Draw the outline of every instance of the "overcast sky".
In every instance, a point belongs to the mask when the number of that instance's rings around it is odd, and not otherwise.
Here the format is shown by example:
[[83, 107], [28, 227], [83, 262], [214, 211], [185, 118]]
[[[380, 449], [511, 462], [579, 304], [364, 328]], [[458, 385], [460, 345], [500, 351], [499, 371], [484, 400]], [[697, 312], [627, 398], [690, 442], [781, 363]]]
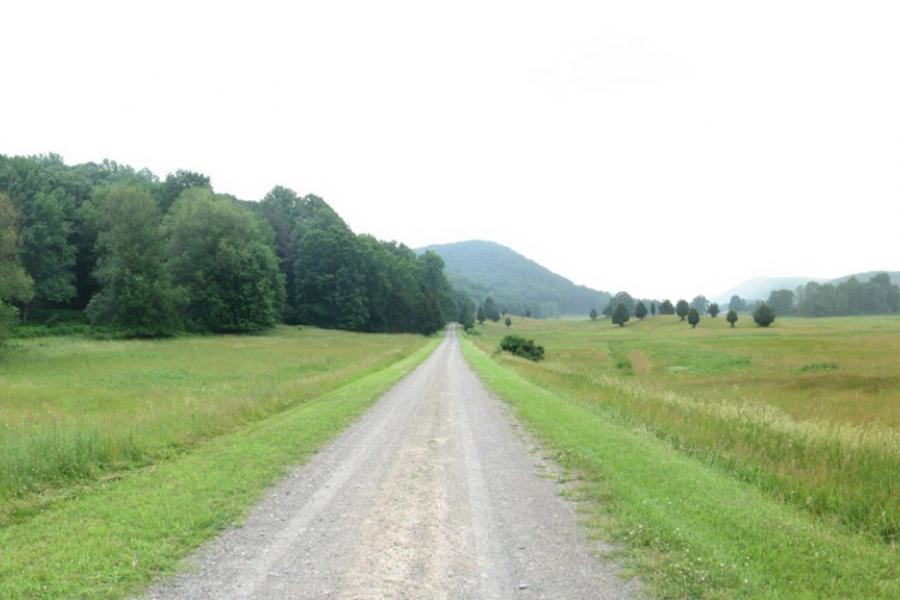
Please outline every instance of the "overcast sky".
[[900, 8], [898, 2], [724, 2], [354, 2], [153, 2], [5, 2], [0, 40], [0, 154], [60, 153], [68, 163], [113, 159], [163, 175], [180, 167], [210, 174], [216, 190], [259, 200], [275, 183], [322, 196], [358, 231], [416, 246], [478, 238], [501, 242], [575, 281], [601, 289], [658, 297], [712, 296], [753, 275], [803, 275], [826, 277], [873, 269], [900, 270]]

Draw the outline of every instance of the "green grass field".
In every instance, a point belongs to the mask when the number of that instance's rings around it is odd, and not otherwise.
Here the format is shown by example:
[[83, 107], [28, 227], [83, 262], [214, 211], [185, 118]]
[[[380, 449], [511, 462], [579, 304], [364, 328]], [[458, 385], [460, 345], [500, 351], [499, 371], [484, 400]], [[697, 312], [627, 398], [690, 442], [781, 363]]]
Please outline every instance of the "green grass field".
[[[900, 516], [900, 318], [780, 319], [769, 330], [754, 327], [747, 317], [731, 330], [721, 316], [703, 320], [695, 330], [673, 317], [659, 317], [614, 328], [608, 321], [538, 321], [516, 318], [509, 332], [531, 337], [546, 347], [547, 359], [538, 364], [494, 352], [507, 328], [489, 322], [470, 340], [494, 360], [469, 348], [468, 355], [500, 394], [522, 409], [530, 397], [554, 398], [554, 409], [529, 408], [522, 416], [573, 465], [593, 479], [595, 506], [620, 501], [610, 523], [619, 534], [631, 528], [632, 547], [657, 548], [666, 558], [648, 562], [647, 551], [639, 562], [664, 595], [689, 596], [744, 595], [740, 577], [704, 569], [671, 570], [693, 551], [706, 560], [731, 565], [748, 536], [761, 552], [767, 548], [776, 564], [749, 554], [740, 559], [754, 575], [753, 595], [814, 597], [827, 592], [889, 597], [898, 590], [897, 547]], [[711, 516], [711, 511], [744, 513], [758, 509], [756, 516], [744, 514], [744, 524], [760, 528], [757, 533]], [[702, 526], [693, 533], [686, 529], [692, 516], [683, 511], [687, 505], [700, 506], [710, 515], [693, 514]], [[612, 448], [600, 432], [608, 429], [632, 441]], [[645, 451], [654, 454], [667, 471], [651, 464], [642, 472]], [[775, 577], [782, 564], [796, 571], [791, 577]], [[598, 428], [565, 437], [566, 428], [592, 427]], [[675, 493], [679, 485], [647, 477], [666, 478], [692, 488]], [[620, 477], [623, 488], [608, 488], [612, 477]], [[801, 552], [822, 559], [804, 562]], [[710, 476], [709, 490], [697, 484]]]
[[0, 597], [120, 597], [158, 574], [171, 570], [186, 553], [236, 519], [285, 468], [302, 460], [338, 432], [391, 385], [425, 358], [438, 340], [410, 335], [379, 335], [281, 327], [266, 335], [193, 337], [156, 341], [98, 341], [83, 337], [38, 338], [15, 342], [0, 358]]

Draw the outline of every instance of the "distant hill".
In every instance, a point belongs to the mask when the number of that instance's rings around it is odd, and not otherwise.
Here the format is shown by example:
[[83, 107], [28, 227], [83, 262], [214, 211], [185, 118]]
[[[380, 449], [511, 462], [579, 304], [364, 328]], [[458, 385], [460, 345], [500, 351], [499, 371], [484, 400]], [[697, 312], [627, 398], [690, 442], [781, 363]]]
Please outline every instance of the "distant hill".
[[[733, 295], [737, 295], [746, 300], [767, 299], [772, 290], [787, 289], [794, 291], [798, 287], [804, 285], [808, 282], [813, 281], [820, 283], [839, 283], [847, 280], [851, 277], [855, 277], [861, 281], [867, 281], [874, 275], [882, 271], [872, 271], [848, 275], [834, 279], [820, 279], [808, 277], [758, 277], [745, 281], [712, 299], [717, 302], [727, 304]], [[893, 283], [900, 285], [900, 271], [888, 272]]]
[[568, 314], [586, 315], [592, 307], [602, 310], [612, 296], [608, 293], [577, 285], [509, 248], [489, 241], [466, 241], [449, 244], [428, 246], [417, 251], [432, 250], [444, 259], [446, 276], [455, 288], [480, 302], [489, 294], [493, 296], [499, 309], [505, 309], [514, 314], [522, 314], [529, 309], [534, 316], [550, 318]]

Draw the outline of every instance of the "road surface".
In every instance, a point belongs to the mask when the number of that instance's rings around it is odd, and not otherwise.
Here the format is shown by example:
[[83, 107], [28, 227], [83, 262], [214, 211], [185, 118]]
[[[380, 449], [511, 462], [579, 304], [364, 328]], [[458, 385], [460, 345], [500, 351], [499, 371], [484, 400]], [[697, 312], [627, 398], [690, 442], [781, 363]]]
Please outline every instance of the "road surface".
[[183, 573], [160, 583], [149, 591], [150, 598], [374, 598], [512, 598], [593, 599], [629, 597], [631, 588], [617, 577], [614, 568], [600, 561], [579, 524], [572, 505], [561, 497], [554, 470], [502, 403], [487, 392], [463, 358], [452, 326], [437, 350], [334, 441], [269, 491], [242, 526], [228, 531], [200, 549]]

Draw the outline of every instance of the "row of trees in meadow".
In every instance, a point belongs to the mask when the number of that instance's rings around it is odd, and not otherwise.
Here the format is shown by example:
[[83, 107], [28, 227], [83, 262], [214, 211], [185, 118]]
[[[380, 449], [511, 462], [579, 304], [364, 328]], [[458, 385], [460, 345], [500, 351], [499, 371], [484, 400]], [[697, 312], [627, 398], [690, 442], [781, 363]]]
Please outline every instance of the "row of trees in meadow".
[[[653, 300], [636, 300], [626, 292], [619, 292], [610, 301], [604, 309], [603, 315], [611, 320], [614, 325], [624, 326], [633, 316], [641, 320], [648, 316], [665, 315], [677, 315], [681, 321], [687, 321], [692, 327], [696, 327], [700, 320], [701, 314], [706, 314], [715, 319], [722, 311], [716, 302], [710, 302], [706, 297], [701, 295], [696, 297], [689, 303], [683, 299], [678, 300], [674, 305], [667, 299], [660, 302]], [[760, 326], [767, 327], [775, 320], [776, 311], [766, 303], [758, 303], [753, 306], [753, 318], [755, 323]], [[726, 315], [726, 319], [733, 327], [739, 318], [737, 309], [730, 308]], [[589, 316], [591, 320], [595, 320], [600, 316], [596, 309], [591, 309]]]
[[419, 255], [403, 245], [354, 234], [323, 199], [311, 195], [302, 197], [287, 188], [276, 187], [260, 202], [248, 202], [214, 192], [207, 176], [182, 170], [161, 180], [148, 171], [140, 171], [108, 161], [67, 167], [58, 156], [0, 157], [0, 330], [20, 313], [25, 321], [34, 310], [50, 308], [83, 311], [92, 323], [127, 335], [145, 337], [167, 335], [180, 331], [244, 332], [260, 330], [282, 322], [361, 331], [433, 333], [458, 316], [460, 304], [443, 273], [443, 261], [434, 253]]

